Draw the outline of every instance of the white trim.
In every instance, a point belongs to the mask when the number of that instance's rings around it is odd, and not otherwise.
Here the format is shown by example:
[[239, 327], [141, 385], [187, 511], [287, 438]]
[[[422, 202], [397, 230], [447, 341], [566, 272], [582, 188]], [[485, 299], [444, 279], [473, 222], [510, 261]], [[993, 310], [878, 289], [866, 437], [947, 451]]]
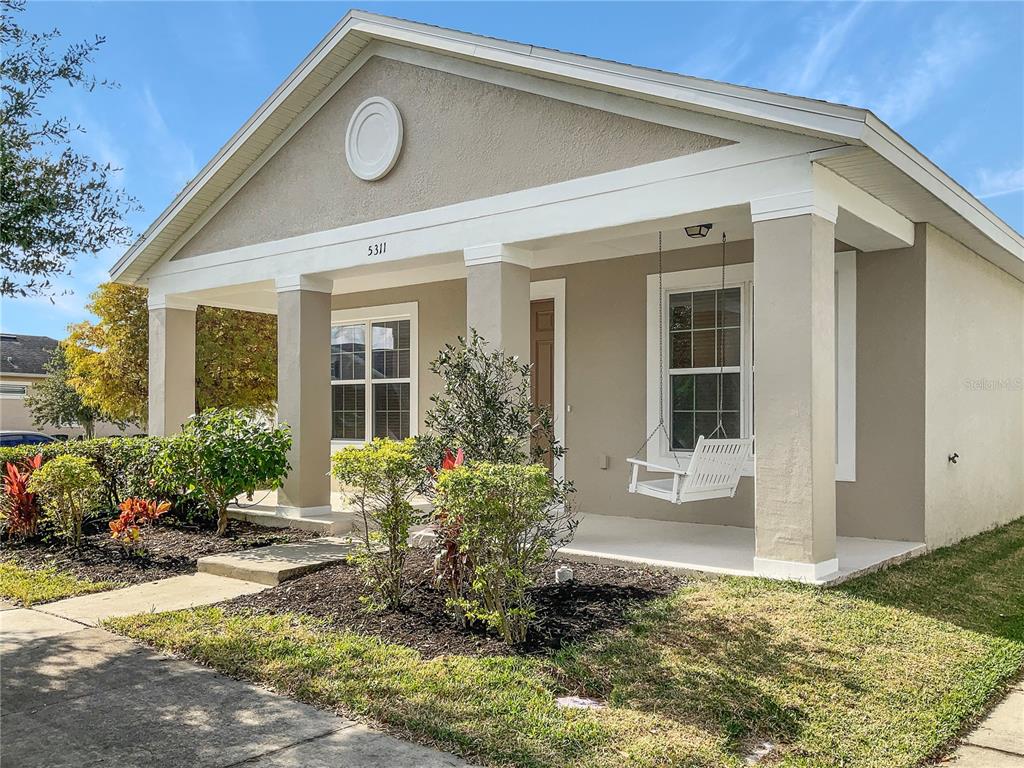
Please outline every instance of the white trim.
[[777, 560], [755, 557], [753, 561], [753, 569], [756, 575], [774, 579], [793, 580], [811, 584], [821, 584], [833, 579], [839, 572], [839, 560], [835, 558], [817, 563], [807, 563], [792, 561]]
[[330, 294], [333, 289], [333, 279], [312, 275], [291, 275], [278, 276], [275, 281], [275, 290], [279, 293], [302, 290]]
[[276, 514], [280, 516], [302, 518], [319, 517], [329, 515], [332, 511], [331, 505], [326, 505], [311, 507], [296, 507], [281, 505], [276, 506]]
[[[821, 194], [830, 198], [841, 208], [866, 223], [884, 232], [892, 241], [879, 244], [878, 250], [886, 250], [913, 246], [915, 239], [915, 223], [887, 205], [818, 162], [812, 162], [812, 174], [814, 186]], [[812, 153], [814, 160], [821, 153]], [[834, 150], [823, 150], [829, 152]]]
[[856, 481], [856, 454], [857, 440], [856, 417], [857, 299], [856, 251], [844, 251], [835, 253], [836, 278], [836, 481]]
[[[362, 323], [369, 324], [382, 321], [405, 319], [410, 320], [410, 375], [408, 379], [389, 379], [388, 382], [408, 382], [410, 386], [410, 436], [419, 435], [419, 346], [418, 301], [394, 304], [331, 310], [331, 325]], [[373, 432], [372, 387], [374, 381], [372, 378], [363, 382], [366, 387], [365, 394], [367, 406], [366, 413], [365, 434], [369, 437]], [[347, 440], [331, 439], [331, 452], [347, 446], [356, 446], [365, 444], [366, 440]], [[372, 351], [372, 330], [368, 339], [368, 345]]]
[[[666, 383], [664, 391], [665, 401], [659, 403], [659, 344], [665, 360], [666, 374], [669, 369], [668, 338], [658, 338], [659, 313], [667, 313], [667, 300], [670, 293], [682, 291], [717, 290], [722, 288], [722, 271], [720, 267], [705, 268], [667, 272], [662, 275], [662, 295], [658, 296], [658, 273], [647, 275], [646, 312], [646, 434], [654, 433], [662, 414], [666, 414], [666, 422], [670, 421], [671, 393]], [[741, 437], [750, 437], [752, 429], [750, 418], [752, 411], [752, 310], [750, 294], [754, 271], [752, 262], [726, 266], [725, 287], [741, 287], [741, 363], [739, 367], [741, 378]], [[672, 452], [664, 434], [659, 431], [646, 447], [646, 460], [655, 465], [687, 467], [693, 452]], [[742, 476], [753, 476], [754, 462], [750, 459], [742, 472]], [[708, 372], [717, 373], [719, 367], [713, 367]]]
[[[738, 144], [700, 153], [540, 187], [269, 242], [251, 245], [160, 264], [148, 273], [151, 289], [169, 286], [176, 292], [237, 285], [241, 269], [249, 283], [282, 275], [299, 260], [310, 273], [336, 273], [349, 268], [439, 254], [458, 253], [467, 248], [490, 243], [522, 244], [534, 240], [592, 231], [597, 223], [607, 228], [729, 206], [747, 205], [752, 197], [764, 197], [810, 185], [811, 166], [804, 151], [783, 157], [766, 157], [762, 150], [749, 144]], [[387, 252], [382, 256], [368, 256], [368, 246], [387, 238]]]
[[[565, 278], [531, 282], [530, 287], [530, 300], [553, 299], [555, 310], [555, 359], [554, 382], [554, 405], [553, 410], [555, 437], [562, 446], [566, 448], [566, 420], [568, 414], [566, 400], [566, 371], [565, 367], [566, 349], [566, 335]], [[565, 480], [565, 458], [556, 459], [554, 466], [554, 474], [557, 479]]]
[[533, 266], [532, 253], [524, 249], [511, 246], [501, 243], [497, 243], [470, 247], [463, 250], [464, 265], [468, 267], [493, 263], [509, 263], [529, 268]]
[[789, 192], [771, 197], [751, 200], [751, 218], [754, 223], [764, 221], [811, 214], [816, 215], [835, 224], [838, 216], [838, 206], [833, 198], [819, 189], [815, 189]]
[[150, 293], [147, 297], [147, 307], [149, 311], [168, 309], [177, 309], [189, 311], [196, 311], [199, 303], [197, 300], [183, 296], [156, 294]]

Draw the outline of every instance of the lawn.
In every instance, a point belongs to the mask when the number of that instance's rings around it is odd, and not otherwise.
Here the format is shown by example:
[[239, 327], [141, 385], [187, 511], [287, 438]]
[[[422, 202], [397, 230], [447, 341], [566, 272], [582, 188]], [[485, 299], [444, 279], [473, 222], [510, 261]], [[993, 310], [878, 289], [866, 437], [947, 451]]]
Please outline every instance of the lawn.
[[[771, 766], [833, 766], [893, 768], [916, 765], [941, 751], [984, 710], [987, 702], [1024, 668], [1024, 520], [831, 591], [753, 579], [702, 580], [636, 610], [627, 629], [541, 657], [449, 655], [426, 659], [406, 646], [327, 626], [317, 619], [290, 614], [237, 616], [216, 607], [111, 620], [113, 629], [311, 703], [376, 722], [396, 733], [493, 765], [564, 766], [743, 766], [745, 754], [762, 741], [774, 744]], [[566, 710], [555, 707], [554, 696], [580, 693], [609, 703], [600, 710]]]
[[0, 598], [15, 600], [25, 606], [53, 601], [69, 597], [115, 588], [119, 584], [80, 578], [49, 568], [34, 570], [24, 568], [12, 562], [0, 562]]

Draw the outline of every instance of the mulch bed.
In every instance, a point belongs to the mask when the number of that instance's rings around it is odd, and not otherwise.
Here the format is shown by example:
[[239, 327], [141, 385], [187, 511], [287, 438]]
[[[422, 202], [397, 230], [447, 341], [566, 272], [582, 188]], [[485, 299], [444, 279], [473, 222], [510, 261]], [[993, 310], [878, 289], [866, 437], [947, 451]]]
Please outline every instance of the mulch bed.
[[[431, 552], [413, 549], [405, 566], [409, 584], [414, 586], [402, 610], [369, 613], [359, 599], [365, 590], [356, 568], [343, 563], [290, 580], [278, 586], [219, 604], [230, 613], [300, 613], [323, 619], [333, 628], [357, 631], [414, 648], [426, 658], [447, 654], [475, 655], [544, 654], [597, 633], [610, 631], [626, 624], [629, 610], [639, 604], [671, 593], [692, 579], [676, 573], [610, 565], [556, 561], [545, 570], [550, 582], [530, 589], [537, 611], [537, 619], [525, 645], [512, 648], [499, 637], [478, 627], [460, 628], [444, 607], [444, 596], [430, 584]], [[554, 569], [563, 564], [573, 568], [574, 580], [560, 584], [554, 582]]]
[[36, 541], [27, 543], [5, 542], [0, 546], [0, 559], [9, 559], [28, 569], [54, 568], [81, 578], [130, 584], [142, 583], [196, 572], [198, 557], [269, 545], [303, 540], [323, 535], [315, 532], [286, 528], [270, 528], [236, 520], [231, 520], [225, 537], [216, 537], [214, 529], [187, 525], [171, 520], [142, 528], [143, 544], [149, 555], [144, 558], [126, 557], [120, 546], [111, 539], [110, 532], [95, 524], [83, 538], [82, 547], [76, 552], [57, 542]]

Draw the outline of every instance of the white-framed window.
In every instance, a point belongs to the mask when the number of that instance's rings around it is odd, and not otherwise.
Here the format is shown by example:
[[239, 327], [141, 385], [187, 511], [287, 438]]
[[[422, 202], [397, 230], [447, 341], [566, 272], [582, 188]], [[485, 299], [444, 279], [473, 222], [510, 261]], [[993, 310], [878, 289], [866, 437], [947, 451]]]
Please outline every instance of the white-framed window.
[[418, 422], [417, 403], [418, 390], [417, 303], [332, 311], [331, 347], [332, 417], [332, 444], [362, 443], [376, 437], [402, 439], [416, 434]]
[[9, 398], [24, 398], [27, 394], [28, 388], [28, 384], [0, 383], [0, 397]]
[[[685, 466], [698, 436], [712, 434], [720, 418], [728, 437], [752, 437], [755, 377], [753, 361], [753, 264], [728, 265], [723, 289], [721, 268], [696, 269], [663, 274], [662, 293], [658, 294], [658, 274], [648, 275], [647, 328], [647, 432], [653, 433], [663, 412], [668, 436], [658, 431], [647, 447], [648, 461], [674, 466], [676, 461]], [[836, 480], [855, 481], [856, 445], [856, 264], [854, 252], [836, 253]], [[659, 343], [665, 362], [665, 380], [659, 388]], [[753, 474], [753, 461], [743, 474]]]

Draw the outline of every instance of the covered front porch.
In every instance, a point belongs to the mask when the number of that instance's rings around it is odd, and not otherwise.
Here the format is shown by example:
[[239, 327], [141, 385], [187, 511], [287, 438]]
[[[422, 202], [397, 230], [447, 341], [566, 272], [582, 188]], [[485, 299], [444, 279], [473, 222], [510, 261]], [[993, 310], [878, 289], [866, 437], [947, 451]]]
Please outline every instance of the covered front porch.
[[[375, 436], [402, 437], [420, 430], [437, 382], [428, 367], [440, 348], [473, 328], [494, 346], [543, 366], [559, 438], [569, 453], [553, 470], [576, 483], [582, 523], [566, 554], [583, 558], [625, 559], [673, 568], [831, 583], [923, 550], [923, 513], [907, 502], [899, 455], [887, 465], [869, 457], [859, 474], [864, 441], [876, 441], [880, 410], [858, 422], [856, 405], [863, 392], [884, 389], [887, 372], [871, 359], [860, 362], [874, 372], [857, 378], [857, 261], [865, 254], [884, 270], [884, 252], [914, 247], [914, 225], [823, 167], [773, 159], [756, 169], [642, 183], [596, 202], [591, 195], [427, 226], [442, 213], [412, 214], [359, 227], [360, 235], [332, 247], [327, 233], [306, 237], [288, 253], [284, 241], [246, 248], [244, 254], [192, 258], [150, 281], [150, 430], [158, 434], [174, 430], [191, 412], [194, 360], [194, 307], [202, 303], [278, 314], [278, 418], [293, 428], [292, 472], [280, 492], [248, 515], [345, 524], [344, 502], [328, 480], [330, 451]], [[640, 452], [653, 462], [686, 465], [694, 439], [720, 420], [735, 437], [757, 437], [755, 452], [734, 497], [674, 505], [627, 493], [627, 460], [661, 419], [667, 429]], [[540, 341], [531, 306], [550, 301], [550, 323]], [[711, 223], [714, 237], [688, 239], [685, 226]], [[701, 405], [708, 386], [717, 405]], [[665, 214], [665, 194], [676, 201], [670, 215]], [[708, 209], [697, 204], [714, 198], [723, 203]], [[716, 240], [728, 232], [727, 252]]]

